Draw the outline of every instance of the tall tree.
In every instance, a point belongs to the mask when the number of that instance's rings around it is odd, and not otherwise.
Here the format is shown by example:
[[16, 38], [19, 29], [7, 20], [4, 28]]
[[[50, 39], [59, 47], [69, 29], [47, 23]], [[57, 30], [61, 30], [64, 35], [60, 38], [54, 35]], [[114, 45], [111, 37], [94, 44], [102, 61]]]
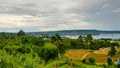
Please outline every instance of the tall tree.
[[54, 34], [56, 35], [52, 37], [52, 39], [53, 43], [57, 46], [58, 52], [58, 56], [60, 59], [63, 51], [64, 53], [64, 48], [62, 43], [62, 39], [58, 33], [56, 34]]
[[20, 40], [20, 45], [21, 43], [21, 42], [24, 36], [25, 36], [25, 32], [22, 30], [21, 30], [17, 33], [17, 37], [18, 36]]
[[108, 54], [108, 55], [113, 56], [115, 55], [117, 51], [114, 45], [113, 46], [112, 44], [111, 49]]
[[86, 40], [88, 44], [88, 48], [90, 48], [91, 43], [92, 39], [93, 39], [91, 34], [88, 34], [86, 38]]
[[78, 38], [79, 42], [83, 42], [83, 38], [80, 34]]
[[91, 40], [93, 39], [91, 34], [88, 34], [87, 37], [87, 41], [89, 42], [93, 41]]
[[19, 38], [20, 36], [20, 38], [25, 36], [25, 32], [22, 30], [20, 30], [17, 34]]
[[113, 63], [113, 62], [112, 58], [108, 57], [107, 61], [108, 65], [112, 65]]

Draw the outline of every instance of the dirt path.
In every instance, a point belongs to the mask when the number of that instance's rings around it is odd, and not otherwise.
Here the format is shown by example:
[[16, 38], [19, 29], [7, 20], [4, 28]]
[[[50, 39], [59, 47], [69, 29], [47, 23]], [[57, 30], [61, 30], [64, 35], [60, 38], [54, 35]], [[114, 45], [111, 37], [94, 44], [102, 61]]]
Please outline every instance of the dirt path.
[[[99, 54], [103, 53], [101, 54], [107, 54], [110, 49], [111, 48], [103, 48], [105, 49], [95, 51], [94, 53], [98, 54], [101, 53]], [[90, 53], [87, 53], [83, 55], [81, 59], [82, 60], [86, 58]]]
[[105, 49], [97, 50], [93, 53], [98, 54], [107, 54], [109, 52], [110, 48], [103, 48]]
[[81, 60], [85, 59], [90, 53], [86, 53], [86, 54], [82, 56]]

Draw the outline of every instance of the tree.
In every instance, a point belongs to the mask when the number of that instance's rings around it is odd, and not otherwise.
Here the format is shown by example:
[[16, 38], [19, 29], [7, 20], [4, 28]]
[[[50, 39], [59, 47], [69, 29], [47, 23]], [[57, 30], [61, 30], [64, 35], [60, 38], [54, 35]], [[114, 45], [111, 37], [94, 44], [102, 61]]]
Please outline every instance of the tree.
[[19, 38], [20, 36], [20, 38], [25, 36], [25, 32], [22, 30], [20, 30], [17, 34]]
[[51, 42], [54, 43], [56, 40], [55, 36], [52, 36], [51, 38]]
[[64, 46], [63, 48], [64, 45], [62, 43], [62, 39], [58, 33], [56, 34], [52, 37], [52, 42], [57, 46], [58, 52], [58, 57], [61, 58], [61, 56], [64, 51]]
[[91, 43], [92, 39], [93, 39], [91, 34], [88, 34], [87, 37], [87, 42]]
[[95, 63], [95, 59], [91, 57], [88, 59], [90, 64], [94, 64]]
[[39, 46], [43, 46], [44, 44], [44, 40], [43, 40], [39, 38], [36, 38], [32, 40], [32, 43], [35, 45]]
[[112, 44], [111, 49], [108, 54], [108, 55], [113, 56], [115, 55], [117, 51], [116, 50], [115, 46], [113, 45]]
[[86, 59], [84, 59], [83, 58], [82, 63], [86, 63]]
[[80, 34], [78, 38], [79, 42], [83, 42], [83, 38]]
[[45, 61], [45, 63], [49, 61], [51, 59], [53, 59], [57, 57], [57, 49], [53, 48], [43, 47], [45, 48], [41, 48], [38, 52], [39, 56]]
[[88, 48], [90, 48], [91, 43], [92, 39], [93, 39], [91, 34], [88, 34], [86, 40], [88, 44]]
[[112, 65], [113, 63], [112, 57], [111, 59], [110, 56], [107, 60], [108, 65]]

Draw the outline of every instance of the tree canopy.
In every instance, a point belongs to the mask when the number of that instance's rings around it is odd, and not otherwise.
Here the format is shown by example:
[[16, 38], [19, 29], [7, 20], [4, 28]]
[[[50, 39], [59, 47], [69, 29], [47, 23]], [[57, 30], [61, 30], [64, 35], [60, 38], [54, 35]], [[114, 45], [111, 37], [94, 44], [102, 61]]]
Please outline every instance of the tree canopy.
[[22, 30], [21, 30], [17, 33], [18, 37], [22, 37], [26, 35], [24, 31]]

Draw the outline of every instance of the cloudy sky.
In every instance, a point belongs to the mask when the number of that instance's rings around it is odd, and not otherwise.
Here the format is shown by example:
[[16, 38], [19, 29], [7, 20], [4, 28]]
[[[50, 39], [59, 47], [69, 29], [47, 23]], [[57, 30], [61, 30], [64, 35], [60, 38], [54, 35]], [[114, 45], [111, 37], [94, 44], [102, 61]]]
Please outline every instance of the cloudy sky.
[[45, 31], [64, 30], [85, 29], [89, 29], [108, 30], [120, 30], [120, 0], [0, 0], [0, 31], [9, 31], [15, 32], [20, 30], [21, 29], [28, 32], [37, 31]]

